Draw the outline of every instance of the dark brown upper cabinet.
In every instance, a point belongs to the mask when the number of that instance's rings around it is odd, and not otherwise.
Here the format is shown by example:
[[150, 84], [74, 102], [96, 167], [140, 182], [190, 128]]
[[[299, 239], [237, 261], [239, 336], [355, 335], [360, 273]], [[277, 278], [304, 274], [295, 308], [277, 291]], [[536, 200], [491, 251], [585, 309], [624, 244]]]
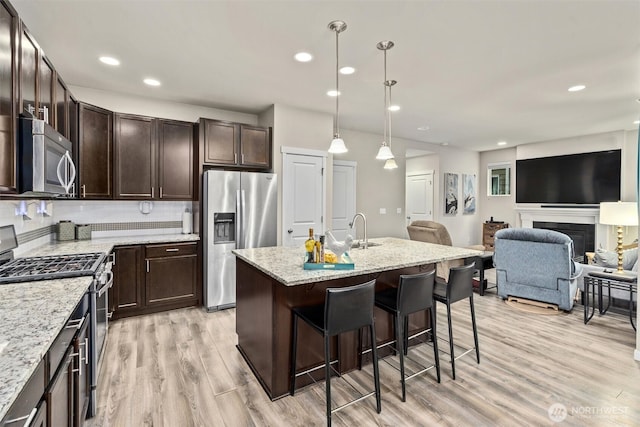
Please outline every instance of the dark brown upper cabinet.
[[191, 123], [116, 113], [115, 117], [114, 162], [115, 188], [115, 198], [140, 200], [144, 199], [165, 200], [193, 200], [193, 128]]
[[271, 169], [271, 136], [269, 128], [265, 128], [230, 122], [207, 119], [200, 119], [200, 124], [202, 128], [203, 148], [204, 154], [203, 163], [212, 166], [233, 166], [257, 169]]
[[17, 191], [16, 172], [16, 108], [17, 92], [16, 88], [17, 78], [17, 54], [16, 56], [18, 21], [17, 14], [3, 1], [0, 5], [0, 135], [0, 192], [13, 192]]
[[98, 199], [110, 199], [114, 196], [112, 184], [113, 180], [112, 168], [113, 152], [113, 112], [87, 104], [80, 104], [79, 109], [80, 120], [79, 151], [79, 198]]
[[193, 200], [193, 153], [194, 149], [193, 138], [193, 123], [160, 119], [158, 123], [158, 175], [159, 195], [160, 199], [179, 200]]
[[55, 122], [55, 110], [53, 107], [53, 94], [55, 86], [54, 78], [55, 74], [54, 69], [49, 60], [40, 53], [39, 58], [38, 75], [39, 73], [38, 88], [38, 96], [36, 101], [38, 108], [38, 113], [36, 116], [41, 119], [54, 126]]
[[38, 97], [38, 45], [25, 26], [21, 22], [19, 57], [20, 83], [20, 103], [21, 107], [18, 113], [27, 113], [39, 118], [38, 109], [37, 99]]
[[68, 114], [67, 100], [68, 96], [66, 87], [60, 76], [56, 74], [56, 82], [54, 94], [55, 94], [54, 101], [54, 115], [55, 121], [49, 123], [54, 123], [55, 129], [61, 134], [69, 139]]

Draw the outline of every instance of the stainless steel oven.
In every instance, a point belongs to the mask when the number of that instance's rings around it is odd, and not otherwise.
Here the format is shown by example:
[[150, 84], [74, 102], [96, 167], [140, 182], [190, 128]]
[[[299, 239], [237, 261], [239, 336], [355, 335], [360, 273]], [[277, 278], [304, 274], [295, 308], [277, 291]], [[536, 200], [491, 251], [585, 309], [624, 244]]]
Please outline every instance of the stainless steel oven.
[[91, 364], [93, 368], [91, 371], [91, 396], [89, 408], [89, 416], [94, 416], [97, 408], [97, 394], [98, 376], [103, 353], [106, 346], [109, 319], [111, 318], [112, 314], [109, 310], [109, 290], [113, 284], [112, 259], [110, 255], [103, 264], [98, 269], [95, 275], [91, 290], [92, 298], [92, 315], [95, 321], [91, 324], [93, 341], [91, 356]]

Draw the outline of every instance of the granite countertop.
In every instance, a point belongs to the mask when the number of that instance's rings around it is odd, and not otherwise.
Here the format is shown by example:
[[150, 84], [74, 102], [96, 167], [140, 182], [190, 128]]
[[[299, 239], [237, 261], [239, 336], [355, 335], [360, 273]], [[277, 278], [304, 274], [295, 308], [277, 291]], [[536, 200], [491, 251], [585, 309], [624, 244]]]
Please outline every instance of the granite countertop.
[[12, 404], [35, 370], [91, 283], [92, 277], [75, 278], [0, 285], [0, 420], [4, 417]]
[[[63, 327], [91, 283], [92, 276], [75, 278], [6, 284], [0, 284], [0, 419], [3, 418]], [[19, 257], [25, 257], [99, 252], [108, 253], [116, 246], [125, 245], [199, 241], [200, 237], [196, 234], [162, 234], [156, 235], [124, 236], [75, 241], [53, 242], [28, 251]]]
[[296, 285], [359, 275], [440, 262], [447, 260], [479, 256], [482, 252], [470, 249], [440, 245], [404, 239], [386, 237], [368, 240], [379, 245], [365, 249], [353, 249], [348, 252], [355, 266], [354, 270], [303, 270], [304, 248], [294, 247], [274, 247], [233, 250], [236, 256], [287, 286]]
[[29, 251], [22, 256], [24, 257], [58, 255], [98, 252], [109, 253], [115, 246], [141, 244], [189, 242], [200, 240], [200, 236], [196, 234], [161, 234], [157, 235], [124, 236], [92, 239], [88, 240], [60, 241], [54, 241]]

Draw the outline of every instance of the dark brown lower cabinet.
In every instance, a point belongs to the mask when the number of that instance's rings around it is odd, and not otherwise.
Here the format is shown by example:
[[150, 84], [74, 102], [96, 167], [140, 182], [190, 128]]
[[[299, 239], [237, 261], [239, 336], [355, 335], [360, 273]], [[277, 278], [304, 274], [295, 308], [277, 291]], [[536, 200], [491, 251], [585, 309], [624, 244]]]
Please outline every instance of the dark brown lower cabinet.
[[36, 413], [29, 427], [48, 427], [47, 420], [47, 404], [45, 400], [42, 400], [37, 408]]
[[115, 318], [119, 318], [150, 313], [191, 306], [200, 304], [201, 290], [198, 258], [199, 254], [199, 242], [194, 242], [168, 243], [119, 247], [115, 248], [116, 262], [113, 268], [114, 272], [114, 283], [112, 295], [112, 306]]
[[113, 266], [114, 284], [109, 295], [111, 300], [110, 306], [115, 318], [125, 317], [129, 315], [134, 315], [142, 309], [144, 305], [142, 279], [143, 281], [143, 253], [144, 247], [139, 245], [129, 246], [118, 247], [114, 249], [115, 257], [115, 263]]
[[83, 425], [88, 411], [91, 389], [89, 371], [88, 373], [90, 359], [89, 350], [89, 326], [90, 322], [84, 322], [84, 326], [81, 328], [73, 342], [73, 350], [74, 360], [72, 373], [73, 385], [73, 426], [78, 427]]
[[73, 357], [72, 353], [73, 347], [70, 346], [58, 369], [56, 374], [45, 394], [46, 398], [48, 413], [48, 426], [53, 427], [58, 427], [71, 426], [72, 420], [73, 401], [72, 362]]

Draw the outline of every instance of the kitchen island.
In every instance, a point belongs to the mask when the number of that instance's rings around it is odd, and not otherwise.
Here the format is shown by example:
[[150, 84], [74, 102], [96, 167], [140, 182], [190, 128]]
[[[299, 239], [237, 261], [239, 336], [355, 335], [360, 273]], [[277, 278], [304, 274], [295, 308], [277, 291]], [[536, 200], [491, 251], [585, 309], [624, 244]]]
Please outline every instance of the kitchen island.
[[[275, 247], [233, 250], [236, 257], [236, 328], [239, 350], [271, 399], [276, 399], [289, 394], [289, 371], [291, 347], [292, 307], [323, 303], [327, 287], [344, 287], [376, 279], [376, 290], [395, 287], [401, 274], [414, 274], [435, 269], [435, 263], [447, 260], [473, 257], [482, 253], [478, 251], [395, 238], [380, 238], [369, 240], [375, 245], [365, 249], [353, 249], [348, 253], [355, 266], [353, 270], [303, 270], [304, 248]], [[323, 338], [301, 321], [299, 327], [298, 370], [314, 366], [323, 361]], [[360, 346], [366, 349], [370, 346], [366, 333], [361, 342], [356, 332], [339, 335], [339, 346], [332, 345], [332, 357], [339, 359], [340, 372], [347, 372], [357, 367]], [[393, 323], [390, 315], [384, 311], [375, 309], [377, 342], [391, 340], [393, 336]], [[429, 327], [428, 312], [411, 314], [409, 321], [410, 333]], [[302, 385], [305, 379], [301, 377], [296, 385]]]

